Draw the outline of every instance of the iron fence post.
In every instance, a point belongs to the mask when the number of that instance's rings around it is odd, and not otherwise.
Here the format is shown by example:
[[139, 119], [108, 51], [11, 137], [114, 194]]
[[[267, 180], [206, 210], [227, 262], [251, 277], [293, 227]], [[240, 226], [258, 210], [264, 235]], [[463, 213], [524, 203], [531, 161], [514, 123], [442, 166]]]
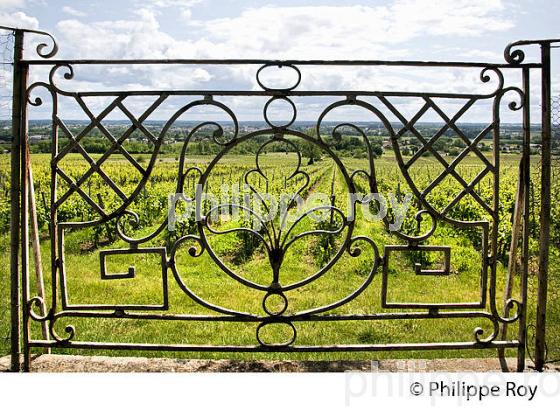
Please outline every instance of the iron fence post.
[[529, 230], [530, 214], [529, 200], [530, 180], [530, 140], [531, 136], [530, 132], [531, 128], [530, 117], [530, 70], [527, 68], [523, 68], [522, 76], [523, 80], [523, 142], [522, 165], [522, 179], [519, 183], [523, 185], [522, 234], [522, 269], [520, 277], [520, 293], [521, 303], [519, 321], [518, 337], [520, 344], [518, 348], [517, 361], [517, 371], [522, 372], [525, 368], [525, 354], [527, 342], [527, 333], [526, 329], [527, 313], [527, 297], [528, 291], [527, 287], [528, 275], [529, 243], [530, 234]]
[[22, 107], [24, 103], [24, 98], [22, 91], [25, 82], [20, 62], [23, 58], [23, 50], [24, 30], [14, 30], [15, 39], [14, 46], [13, 73], [12, 129], [11, 160], [11, 184], [10, 188], [11, 210], [10, 241], [10, 278], [11, 300], [11, 371], [16, 372], [20, 370], [21, 338], [20, 284], [19, 265], [20, 227], [20, 174], [22, 115]]
[[545, 364], [546, 348], [545, 330], [546, 324], [547, 286], [548, 276], [551, 204], [550, 199], [551, 191], [550, 187], [551, 179], [551, 131], [550, 92], [551, 88], [550, 65], [550, 42], [542, 42], [541, 47], [541, 60], [542, 64], [541, 79], [542, 104], [541, 109], [542, 122], [541, 175], [541, 198], [540, 221], [540, 238], [537, 307], [535, 346], [535, 369], [542, 372]]
[[21, 298], [22, 330], [22, 371], [29, 371], [30, 367], [30, 351], [29, 347], [30, 329], [29, 316], [27, 306], [30, 292], [29, 283], [29, 181], [29, 162], [30, 160], [28, 147], [27, 116], [27, 79], [29, 69], [27, 65], [23, 65], [21, 72], [22, 77], [21, 92], [22, 96], [20, 136], [21, 174], [20, 178], [21, 202], [21, 218], [20, 222], [21, 228]]

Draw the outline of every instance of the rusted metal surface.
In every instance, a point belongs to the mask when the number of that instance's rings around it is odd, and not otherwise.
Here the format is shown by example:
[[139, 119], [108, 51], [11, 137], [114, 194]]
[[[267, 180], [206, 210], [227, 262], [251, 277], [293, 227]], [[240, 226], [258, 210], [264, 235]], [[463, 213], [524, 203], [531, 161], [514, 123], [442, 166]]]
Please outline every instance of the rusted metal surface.
[[542, 122], [541, 180], [540, 238], [539, 263], [536, 330], [535, 341], [535, 368], [541, 372], [544, 368], [546, 353], [546, 314], [548, 279], [549, 258], [550, 228], [551, 198], [551, 104], [551, 89], [550, 54], [551, 48], [550, 43], [543, 43], [541, 47], [541, 59], [543, 66], [541, 72], [541, 96], [542, 103], [541, 108]]
[[[560, 40], [523, 41], [510, 44], [505, 51], [505, 63], [407, 61], [187, 60], [54, 60], [57, 47], [51, 35], [52, 45], [41, 44], [37, 49], [38, 59], [16, 60], [15, 74], [28, 102], [14, 99], [14, 106], [21, 117], [19, 129], [14, 127], [13, 192], [21, 192], [21, 207], [17, 195], [13, 194], [12, 246], [21, 238], [22, 266], [18, 268], [18, 248], [12, 248], [13, 298], [23, 296], [23, 339], [24, 369], [28, 370], [31, 347], [209, 352], [308, 352], [517, 348], [519, 371], [525, 366], [528, 257], [528, 198], [524, 201], [523, 258], [519, 298], [507, 298], [505, 308], [497, 305], [497, 264], [500, 170], [500, 110], [506, 94], [516, 98], [507, 108], [523, 113], [523, 176], [524, 196], [529, 192], [530, 97], [529, 92], [529, 70], [540, 70], [543, 74], [543, 98], [550, 98], [550, 45]], [[325, 235], [342, 234], [344, 239], [330, 262], [309, 277], [292, 283], [283, 283], [280, 276], [283, 260], [290, 245], [311, 232], [290, 236], [293, 227], [264, 226], [262, 230], [239, 228], [227, 231], [248, 231], [261, 242], [271, 267], [271, 284], [262, 284], [249, 280], [224, 263], [209, 241], [207, 236], [225, 234], [212, 226], [212, 210], [204, 207], [198, 197], [192, 198], [196, 205], [197, 233], [183, 236], [169, 247], [142, 247], [163, 232], [167, 225], [167, 218], [152, 233], [140, 238], [127, 234], [124, 224], [139, 222], [139, 216], [128, 208], [149, 181], [160, 150], [172, 126], [179, 117], [193, 108], [210, 106], [222, 111], [234, 124], [232, 135], [227, 135], [221, 125], [213, 121], [202, 122], [193, 128], [185, 139], [178, 170], [176, 192], [185, 195], [186, 174], [197, 174], [199, 186], [205, 187], [215, 166], [232, 149], [251, 138], [269, 136], [257, 152], [254, 172], [264, 175], [258, 158], [269, 143], [280, 142], [295, 146], [298, 160], [296, 172], [309, 181], [309, 175], [301, 169], [301, 154], [290, 139], [299, 139], [320, 148], [333, 162], [350, 195], [357, 192], [355, 177], [359, 174], [367, 178], [370, 192], [378, 192], [372, 148], [362, 129], [355, 124], [341, 123], [332, 132], [336, 140], [339, 127], [350, 127], [362, 137], [368, 158], [368, 168], [351, 172], [321, 136], [321, 127], [327, 114], [338, 107], [357, 106], [366, 110], [387, 130], [401, 175], [422, 208], [415, 217], [430, 219], [431, 229], [414, 237], [398, 231], [392, 232], [406, 245], [387, 245], [382, 249], [367, 235], [354, 235], [355, 221], [333, 203], [322, 207], [342, 221], [332, 230], [318, 230], [310, 233]], [[95, 226], [116, 220], [116, 236], [128, 246], [121, 249], [105, 250], [100, 253], [101, 278], [106, 280], [134, 276], [134, 269], [116, 274], [106, 273], [104, 258], [109, 254], [130, 255], [152, 253], [160, 257], [162, 304], [70, 304], [66, 278], [68, 268], [64, 259], [64, 231]], [[478, 230], [482, 236], [479, 299], [471, 302], [423, 303], [387, 303], [388, 264], [390, 252], [423, 250], [443, 253], [443, 269], [431, 270], [416, 266], [416, 273], [423, 275], [449, 275], [451, 248], [424, 244], [437, 230], [438, 223]], [[21, 143], [26, 141], [25, 114], [28, 105], [39, 106], [44, 101], [31, 95], [41, 87], [52, 99], [52, 124], [51, 234], [52, 297], [50, 301], [30, 294], [27, 267], [27, 240], [26, 151]], [[57, 73], [72, 81], [79, 66], [148, 65], [238, 65], [253, 69], [260, 90], [163, 90], [67, 91], [56, 83]], [[485, 93], [458, 93], [387, 90], [298, 90], [302, 77], [302, 67], [333, 67], [356, 66], [458, 68], [480, 69], [480, 83], [497, 82], [495, 90]], [[63, 336], [54, 331], [57, 320], [71, 317], [143, 320], [255, 323], [255, 345], [144, 344], [77, 340], [75, 327], [67, 325]], [[486, 335], [481, 327], [474, 328], [470, 339], [453, 342], [370, 344], [305, 345], [297, 344], [297, 324], [302, 322], [367, 321], [407, 319], [450, 319], [455, 318], [478, 318], [489, 322], [492, 332]], [[242, 285], [262, 293], [263, 314], [235, 310], [214, 304], [198, 295], [184, 283], [176, 261], [177, 254], [184, 243], [194, 244], [188, 251], [189, 257], [198, 258], [204, 251], [224, 273]], [[331, 303], [292, 313], [286, 313], [289, 291], [302, 288], [318, 279], [339, 262], [342, 256], [361, 257], [361, 248], [367, 248], [374, 256], [362, 283], [351, 293]], [[550, 113], [545, 102], [543, 109], [543, 207], [541, 214], [541, 266], [539, 278], [539, 314], [537, 324], [537, 369], [544, 353], [539, 345], [544, 339], [549, 213], [549, 170]], [[241, 136], [236, 113], [219, 99], [223, 96], [247, 97], [252, 96], [269, 97], [262, 112], [267, 127]], [[336, 100], [323, 109], [315, 125], [317, 138], [290, 128], [299, 115], [292, 97], [328, 96]], [[382, 274], [382, 307], [396, 311], [365, 314], [340, 314], [333, 311], [355, 299], [368, 288], [376, 274]], [[204, 171], [186, 164], [186, 148], [201, 127], [214, 128], [211, 140], [221, 148]], [[120, 153], [142, 175], [138, 187], [130, 194], [125, 194], [100, 166], [114, 153]], [[456, 124], [474, 104], [481, 101], [491, 106], [492, 122], [471, 141]], [[199, 98], [186, 104], [170, 117], [160, 133], [155, 135], [142, 124], [170, 96], [194, 96]], [[97, 214], [98, 218], [82, 222], [62, 222], [56, 212], [72, 194], [78, 194]], [[445, 168], [425, 189], [419, 189], [410, 173], [410, 167], [425, 153], [429, 153]], [[90, 124], [74, 136], [58, 113], [58, 103], [63, 97], [75, 102], [89, 118]], [[209, 312], [204, 315], [169, 313], [169, 287], [172, 283]], [[121, 201], [117, 209], [109, 210], [83, 187], [93, 174], [99, 175]], [[154, 145], [154, 151], [147, 166], [140, 164], [122, 145], [137, 129]], [[451, 178], [461, 186], [461, 192], [440, 211], [426, 197], [446, 178]], [[473, 200], [489, 215], [487, 220], [455, 220], [449, 214], [451, 209], [465, 196]], [[450, 163], [433, 146], [450, 129], [465, 143], [466, 148]], [[260, 76], [262, 71], [271, 68], [286, 68], [296, 72], [297, 80], [287, 88], [268, 87]], [[92, 129], [98, 129], [113, 145], [96, 160], [79, 144]], [[91, 166], [76, 181], [58, 165], [72, 151], [78, 151]], [[430, 109], [442, 119], [444, 126], [428, 139], [415, 128], [416, 122]], [[133, 124], [120, 136], [115, 136], [101, 122], [114, 110], [121, 110]], [[259, 331], [272, 324], [283, 324], [292, 334], [284, 344], [270, 344], [262, 339]], [[456, 168], [469, 153], [479, 158], [484, 167], [472, 182], [465, 181]], [[268, 106], [279, 99], [292, 107], [293, 115], [286, 123], [279, 124], [269, 119]], [[409, 121], [389, 97], [420, 98], [423, 105]], [[156, 98], [141, 116], [136, 117], [126, 107], [127, 98], [135, 96], [151, 96]], [[400, 138], [408, 131], [421, 142], [421, 148], [408, 159], [403, 156]], [[25, 73], [35, 66], [50, 67], [49, 79], [25, 86]], [[51, 340], [31, 340], [28, 334], [31, 321], [48, 323]], [[541, 62], [526, 63], [520, 47], [535, 44], [542, 46], [543, 53]], [[491, 176], [493, 195], [490, 204], [476, 192], [475, 187], [485, 176]], [[85, 97], [105, 96], [111, 102], [95, 116], [86, 103]], [[449, 118], [437, 102], [438, 97], [456, 100], [463, 106]], [[518, 337], [499, 340], [500, 324], [519, 323]], [[488, 159], [476, 145], [487, 135], [493, 136], [493, 155]], [[521, 74], [523, 83], [518, 86], [505, 86], [504, 70]], [[274, 295], [285, 303], [277, 312], [269, 308], [266, 301]], [[13, 315], [14, 337], [20, 337], [18, 310]], [[57, 192], [57, 182], [63, 180], [69, 187], [65, 193]], [[58, 146], [59, 132], [71, 142], [62, 148]], [[391, 112], [401, 124], [392, 123], [383, 112]], [[18, 341], [14, 338], [13, 355], [18, 357]], [[20, 272], [22, 276], [22, 290], [16, 277]], [[218, 207], [233, 207], [237, 204], [227, 203]], [[373, 97], [375, 102], [366, 101], [364, 97]], [[21, 225], [16, 218], [21, 211]]]
[[21, 297], [19, 262], [20, 236], [20, 161], [21, 143], [20, 139], [22, 123], [21, 116], [21, 109], [24, 104], [26, 86], [21, 67], [18, 63], [23, 59], [23, 45], [24, 33], [18, 29], [15, 33], [13, 86], [14, 88], [12, 110], [12, 134], [11, 157], [11, 186], [10, 190], [11, 200], [11, 225], [10, 229], [11, 239], [10, 253], [11, 303], [11, 370], [20, 371], [21, 333], [20, 327], [21, 319], [20, 303]]

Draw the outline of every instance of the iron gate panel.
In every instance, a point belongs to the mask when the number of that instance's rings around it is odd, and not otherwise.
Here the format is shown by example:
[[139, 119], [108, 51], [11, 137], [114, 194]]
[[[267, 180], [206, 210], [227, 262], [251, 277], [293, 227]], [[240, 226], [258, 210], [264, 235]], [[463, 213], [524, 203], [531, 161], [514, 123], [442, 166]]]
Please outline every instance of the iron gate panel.
[[[550, 45], [552, 41], [521, 42], [507, 46], [504, 64], [457, 62], [377, 61], [161, 60], [55, 60], [57, 46], [41, 44], [37, 49], [39, 59], [22, 60], [17, 64], [27, 72], [30, 68], [47, 67], [50, 71], [46, 80], [23, 85], [28, 106], [52, 105], [52, 142], [50, 220], [52, 263], [52, 298], [48, 301], [29, 293], [27, 266], [23, 263], [24, 345], [27, 356], [31, 347], [243, 352], [299, 352], [517, 348], [520, 370], [524, 366], [527, 263], [527, 234], [523, 241], [523, 266], [518, 297], [507, 300], [505, 316], [497, 301], [497, 245], [499, 216], [500, 158], [500, 112], [504, 98], [509, 98], [507, 109], [522, 112], [524, 126], [522, 166], [527, 177], [529, 166], [529, 74], [531, 69], [542, 69], [543, 63], [525, 63], [523, 54], [516, 46], [531, 44]], [[300, 140], [321, 150], [333, 163], [349, 195], [360, 193], [356, 180], [359, 176], [366, 177], [369, 192], [378, 192], [374, 153], [366, 134], [360, 126], [349, 122], [339, 122], [332, 130], [332, 140], [323, 138], [321, 131], [326, 116], [338, 107], [360, 107], [381, 124], [389, 135], [399, 171], [420, 207], [416, 219], [429, 218], [431, 227], [413, 236], [394, 230], [395, 242], [381, 247], [369, 236], [355, 233], [355, 220], [334, 203], [308, 210], [288, 228], [263, 221], [259, 228], [241, 226], [221, 231], [214, 224], [212, 213], [219, 208], [238, 209], [260, 218], [254, 211], [236, 203], [221, 203], [209, 209], [200, 195], [208, 185], [214, 169], [225, 156], [242, 143], [260, 138], [254, 168], [245, 174], [244, 181], [254, 194], [260, 190], [250, 184], [250, 175], [259, 175], [268, 180], [259, 160], [270, 144], [281, 143], [291, 146], [298, 158], [292, 175], [302, 179], [306, 188], [311, 178], [303, 168], [301, 150], [293, 141]], [[135, 265], [124, 271], [111, 271], [106, 263], [114, 256], [153, 255], [155, 266], [161, 267], [161, 302], [153, 304], [116, 303], [102, 304], [74, 304], [67, 277], [72, 268], [65, 259], [65, 232], [95, 227], [107, 223], [114, 223], [114, 232], [125, 247], [99, 250], [99, 281], [135, 280], [139, 274]], [[427, 269], [419, 263], [413, 266], [412, 274], [437, 278], [450, 275], [453, 247], [428, 244], [440, 224], [477, 231], [480, 239], [479, 299], [468, 302], [425, 303], [388, 300], [390, 254], [397, 252], [440, 252], [443, 259], [443, 268]], [[152, 241], [161, 237], [169, 222], [166, 216], [152, 232], [136, 237], [129, 230], [142, 221], [132, 208], [153, 176], [161, 150], [173, 125], [193, 108], [212, 106], [231, 120], [231, 132], [227, 132], [219, 122], [199, 121], [184, 138], [176, 176], [176, 192], [195, 207], [195, 232], [182, 236], [167, 246], [154, 246]], [[210, 90], [198, 89], [164, 90], [68, 91], [58, 84], [57, 75], [72, 81], [81, 66], [136, 65], [167, 66], [239, 66], [253, 68], [258, 90]], [[254, 323], [256, 343], [249, 345], [154, 344], [78, 341], [79, 330], [68, 324], [60, 335], [54, 325], [62, 318], [86, 318], [168, 320], [191, 322], [225, 322]], [[485, 93], [416, 92], [399, 90], [300, 90], [308, 67], [389, 67], [478, 69], [480, 84], [496, 84], [493, 91]], [[453, 319], [478, 318], [488, 321], [492, 331], [487, 335], [482, 328], [473, 328], [472, 337], [455, 342], [372, 344], [301, 345], [297, 343], [298, 325], [303, 322], [370, 321], [408, 319]], [[258, 313], [241, 311], [218, 305], [201, 297], [185, 283], [176, 261], [179, 252], [195, 260], [205, 252], [226, 277], [261, 293], [262, 311]], [[362, 283], [350, 293], [331, 303], [288, 313], [289, 291], [305, 288], [334, 268], [343, 256], [358, 258], [368, 249], [372, 259]], [[270, 283], [263, 284], [246, 278], [221, 259], [208, 237], [241, 232], [257, 239], [270, 266]], [[333, 257], [310, 276], [290, 283], [282, 281], [281, 269], [290, 246], [309, 235], [340, 235], [344, 236]], [[230, 97], [244, 98], [259, 97], [268, 99], [263, 108], [264, 128], [241, 134], [236, 114], [224, 101]], [[342, 129], [351, 129], [363, 142], [368, 166], [363, 169], [350, 170], [329, 144], [341, 138]], [[314, 125], [316, 136], [310, 136], [291, 127], [299, 116], [294, 99], [325, 97], [332, 99], [322, 109]], [[335, 311], [355, 299], [369, 287], [376, 275], [381, 275], [381, 306], [388, 311], [354, 314]], [[187, 152], [189, 144], [200, 129], [212, 129], [208, 140], [220, 149], [204, 170], [188, 162]], [[138, 175], [138, 184], [132, 192], [126, 192], [102, 168], [113, 153], [122, 155]], [[468, 138], [456, 123], [480, 101], [489, 107], [492, 119], [474, 139]], [[429, 153], [444, 169], [425, 187], [419, 187], [409, 170], [425, 153]], [[97, 218], [80, 222], [63, 220], [58, 213], [68, 199], [75, 194], [89, 205]], [[197, 304], [206, 309], [206, 314], [170, 313], [169, 288], [173, 286], [180, 289]], [[89, 118], [89, 124], [75, 135], [59, 113], [59, 106], [69, 99]], [[122, 144], [137, 130], [154, 147], [147, 165], [134, 158]], [[183, 99], [183, 105], [171, 115], [161, 130], [154, 133], [147, 124], [149, 117], [170, 98]], [[482, 220], [458, 220], [449, 215], [464, 197], [475, 201], [488, 216]], [[449, 130], [465, 143], [465, 148], [449, 162], [433, 146]], [[329, 228], [292, 233], [299, 221], [317, 211], [331, 212], [331, 224]], [[95, 198], [85, 189], [92, 176], [100, 177], [120, 202], [112, 208], [106, 207], [101, 197]], [[294, 70], [296, 81], [285, 87], [268, 87], [261, 74], [274, 68]], [[96, 159], [79, 144], [95, 128], [112, 146]], [[439, 208], [427, 198], [448, 177], [462, 189]], [[274, 324], [286, 325], [292, 336], [282, 343], [266, 343], [260, 335], [262, 328]], [[437, 114], [444, 125], [431, 136], [425, 136], [415, 126], [429, 109]], [[468, 155], [476, 156], [484, 168], [472, 181], [464, 180], [457, 168]], [[78, 152], [87, 164], [87, 170], [80, 176], [71, 176], [60, 163], [72, 152]], [[130, 126], [120, 135], [114, 135], [102, 122], [116, 110], [130, 119]], [[276, 101], [287, 103], [294, 115], [285, 123], [279, 124], [270, 119], [269, 107]], [[409, 119], [390, 98], [422, 100], [421, 108]], [[30, 322], [48, 322], [50, 338], [33, 340], [29, 336]], [[402, 136], [412, 134], [422, 145], [409, 159], [403, 155]], [[134, 97], [152, 98], [141, 115], [135, 116], [126, 104]], [[500, 325], [518, 322], [518, 337], [500, 340]], [[492, 198], [483, 198], [474, 188], [486, 177], [492, 181]], [[109, 102], [96, 116], [85, 100], [92, 97], [103, 97]], [[438, 102], [448, 98], [461, 106], [453, 116], [448, 116]], [[492, 156], [486, 157], [478, 145], [487, 134], [492, 136]], [[522, 84], [507, 86], [503, 71], [520, 73]], [[282, 304], [278, 310], [271, 309], [267, 302], [275, 296]], [[27, 242], [27, 223], [22, 217], [22, 244]], [[46, 91], [51, 101], [33, 96], [38, 89]], [[355, 200], [348, 211], [354, 216], [359, 202]], [[388, 231], [392, 220], [386, 215], [382, 222]], [[22, 216], [26, 213], [26, 199], [22, 195]], [[23, 165], [28, 161], [28, 153], [22, 150]], [[20, 182], [25, 187], [25, 165]], [[60, 135], [69, 142], [60, 147]], [[181, 247], [188, 242], [192, 246], [185, 252]], [[388, 112], [398, 121], [389, 121]], [[21, 123], [26, 124], [26, 108]], [[194, 191], [189, 192], [191, 179]]]

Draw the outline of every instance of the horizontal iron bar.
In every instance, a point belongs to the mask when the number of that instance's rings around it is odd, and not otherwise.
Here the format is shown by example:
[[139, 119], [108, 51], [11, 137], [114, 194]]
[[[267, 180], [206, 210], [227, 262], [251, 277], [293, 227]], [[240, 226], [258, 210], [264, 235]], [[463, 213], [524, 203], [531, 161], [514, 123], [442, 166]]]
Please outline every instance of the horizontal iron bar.
[[166, 64], [199, 65], [260, 65], [283, 66], [291, 65], [336, 66], [405, 66], [428, 67], [451, 67], [474, 68], [484, 68], [488, 67], [499, 68], [519, 68], [523, 67], [532, 68], [541, 68], [541, 63], [529, 63], [514, 65], [503, 63], [466, 62], [458, 61], [418, 61], [402, 60], [398, 61], [384, 60], [277, 60], [255, 59], [124, 59], [120, 60], [108, 59], [76, 59], [72, 60], [64, 59], [56, 59], [46, 60], [33, 59], [29, 60], [23, 60], [20, 64], [37, 65], [139, 65], [151, 64], [155, 65]]
[[309, 346], [305, 345], [299, 346], [273, 347], [250, 345], [239, 346], [231, 345], [200, 345], [121, 343], [95, 342], [64, 342], [32, 340], [28, 343], [32, 347], [68, 348], [85, 349], [137, 350], [158, 351], [224, 352], [322, 352], [345, 351], [408, 351], [412, 350], [483, 349], [512, 348], [517, 347], [521, 344], [517, 340], [507, 341], [495, 341], [487, 343], [473, 342], [426, 343], [394, 344], [348, 345], [322, 345]]
[[258, 91], [236, 90], [182, 90], [178, 91], [168, 90], [141, 90], [119, 91], [83, 91], [77, 92], [63, 90], [60, 94], [65, 95], [83, 97], [108, 96], [156, 96], [163, 95], [218, 96], [291, 96], [299, 97], [322, 96], [341, 96], [345, 97], [368, 96], [401, 97], [422, 97], [441, 98], [482, 99], [494, 97], [494, 94], [470, 94], [431, 92], [380, 91], [363, 91], [365, 90], [339, 91], [335, 90], [315, 91], [311, 90], [307, 91], [268, 90]]
[[529, 45], [536, 44], [543, 45], [549, 44], [560, 43], [560, 39], [539, 39], [537, 40], [522, 40], [516, 41], [511, 44], [516, 47], [517, 47], [525, 45]]
[[481, 308], [485, 305], [480, 301], [478, 302], [452, 303], [420, 303], [392, 302], [388, 302], [383, 306], [387, 308], [412, 309], [440, 309], [463, 308]]
[[[475, 311], [455, 311], [451, 312], [406, 312], [392, 313], [335, 315], [321, 315], [293, 317], [283, 315], [282, 319], [295, 322], [336, 321], [386, 320], [407, 319], [435, 319], [458, 318], [484, 318], [491, 315], [485, 312]], [[261, 322], [267, 319], [262, 317], [250, 316], [189, 315], [178, 314], [176, 315], [166, 314], [122, 312], [117, 313], [111, 312], [75, 311], [66, 311], [59, 317], [78, 317], [95, 319], [96, 318], [112, 318], [146, 320], [166, 320], [189, 321], [206, 321], [229, 322]]]

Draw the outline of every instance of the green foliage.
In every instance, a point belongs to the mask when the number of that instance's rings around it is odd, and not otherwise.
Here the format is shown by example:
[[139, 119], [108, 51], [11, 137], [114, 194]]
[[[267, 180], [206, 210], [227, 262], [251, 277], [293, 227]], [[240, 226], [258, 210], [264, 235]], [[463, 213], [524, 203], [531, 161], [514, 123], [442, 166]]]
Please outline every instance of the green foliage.
[[[475, 229], [458, 229], [448, 224], [439, 224], [437, 232], [429, 243], [452, 246], [452, 264], [457, 274], [427, 284], [410, 273], [410, 267], [416, 262], [426, 268], [441, 263], [439, 255], [420, 253], [396, 257], [390, 271], [393, 288], [397, 288], [402, 299], [420, 297], [454, 297], [460, 300], [478, 296], [465, 283], [479, 284], [481, 233]], [[73, 296], [105, 295], [100, 289], [87, 287], [95, 284], [98, 255], [91, 249], [104, 246], [123, 247], [122, 243], [114, 236], [115, 220], [93, 228], [87, 234], [72, 231], [67, 235], [68, 263], [76, 268], [74, 273], [82, 282], [74, 281]], [[169, 193], [176, 191], [178, 162], [176, 153], [170, 153], [157, 162], [149, 182], [130, 206], [140, 217], [133, 229], [138, 234], [150, 232], [165, 219]], [[301, 307], [314, 298], [320, 303], [330, 303], [328, 292], [346, 294], [356, 288], [371, 268], [371, 258], [346, 256], [334, 269], [332, 277], [325, 276], [323, 283], [329, 292], [319, 287], [294, 293], [289, 302]], [[318, 235], [294, 245], [292, 256], [286, 260], [283, 279], [311, 273], [328, 262], [339, 248], [340, 236]], [[216, 243], [216, 247], [223, 250], [224, 260], [248, 275], [267, 278], [268, 260], [258, 259], [263, 253], [261, 242], [252, 234], [241, 231]], [[499, 267], [502, 278], [511, 236], [511, 214], [514, 206], [519, 156], [505, 156], [501, 160], [498, 238], [498, 255], [502, 263]], [[189, 258], [185, 270], [189, 279], [209, 294], [221, 296], [243, 310], [257, 299], [258, 308], [261, 299], [238, 288], [233, 295], [212, 261]], [[431, 324], [423, 333], [407, 332], [395, 324], [381, 324], [375, 334], [368, 334], [370, 325], [353, 324], [346, 332], [353, 337], [357, 334], [368, 340], [416, 341], [422, 338], [439, 340], [451, 334], [464, 334], [465, 328], [472, 329], [472, 324], [465, 321], [451, 328], [449, 322]], [[266, 178], [261, 177], [253, 182], [255, 186], [273, 193], [288, 191], [302, 181], [286, 181], [290, 153], [280, 152], [281, 147], [272, 146], [264, 156]], [[254, 155], [238, 155], [255, 150], [252, 142], [245, 147], [240, 146], [231, 158], [218, 166], [211, 172], [210, 191], [218, 195], [220, 184], [240, 184], [246, 171], [254, 166]], [[50, 204], [50, 154], [32, 155], [32, 162], [40, 226], [46, 235]], [[334, 165], [322, 151], [320, 158], [311, 150], [307, 158], [315, 158], [312, 164], [304, 160], [303, 167], [310, 177], [309, 187], [301, 193], [305, 198], [314, 190], [329, 193]], [[383, 193], [393, 193], [401, 196], [410, 191], [392, 156], [385, 155], [375, 160], [379, 190]], [[140, 174], [119, 154], [115, 154], [101, 167], [126, 194], [134, 192], [140, 181]], [[104, 325], [89, 330], [106, 336], [125, 335], [133, 342], [144, 338], [158, 340], [166, 324], [137, 325], [129, 321], [121, 330]], [[79, 194], [72, 194], [59, 210], [58, 218], [62, 221], [86, 221], [98, 216]], [[122, 202], [99, 175], [94, 173], [81, 188], [96, 201], [100, 197], [108, 210], [118, 209]], [[10, 220], [9, 205], [9, 156], [3, 155], [0, 162], [0, 227], [7, 232]], [[458, 220], [490, 220], [490, 215], [468, 194], [451, 209], [448, 216]], [[534, 184], [530, 192], [531, 226], [531, 257], [538, 251], [539, 169], [534, 162], [531, 173]], [[366, 167], [367, 161], [355, 143], [356, 137], [346, 136], [338, 146], [329, 140], [336, 152], [355, 153], [341, 158], [350, 173], [357, 169]], [[411, 177], [420, 188], [424, 188], [440, 174], [442, 168], [433, 157], [419, 158], [418, 166], [410, 169]], [[445, 179], [428, 197], [428, 201], [438, 210], [444, 209], [462, 189], [453, 179]], [[382, 252], [384, 244], [401, 242], [396, 237], [386, 233], [381, 223], [358, 221], [354, 235], [366, 235], [373, 238]], [[403, 225], [403, 233], [416, 235], [426, 232], [431, 223], [430, 217], [418, 222], [413, 216], [420, 208], [414, 200]], [[552, 187], [552, 217], [551, 236], [557, 247], [560, 243], [560, 187], [556, 183]], [[177, 223], [175, 232], [165, 231], [162, 245], [170, 247], [177, 239], [190, 234], [197, 234], [197, 223], [187, 219]], [[59, 166], [74, 179], [79, 179], [88, 168], [80, 154], [72, 153]], [[365, 295], [355, 306], [361, 312], [377, 311], [379, 283], [378, 274]], [[483, 168], [479, 161], [470, 156], [456, 170], [469, 184]], [[196, 154], [213, 150], [212, 146], [196, 140], [188, 165], [206, 167], [210, 157]], [[486, 203], [493, 204], [493, 180], [485, 178], [473, 189]], [[344, 208], [343, 176], [337, 170], [335, 193], [337, 204]], [[146, 281], [145, 288], [131, 294], [138, 298], [157, 293], [159, 284]], [[216, 343], [219, 331], [201, 328], [196, 336]], [[302, 224], [301, 230], [333, 228], [328, 222]], [[197, 178], [193, 174], [186, 177], [185, 192], [193, 192]], [[134, 154], [134, 158], [145, 167], [150, 160], [150, 152]], [[183, 306], [187, 298], [182, 294], [173, 296], [173, 306]], [[185, 329], [163, 332], [181, 341]], [[356, 179], [359, 192], [368, 192], [365, 180]], [[343, 331], [343, 325], [337, 325], [332, 334], [333, 342]], [[310, 331], [310, 337], [332, 337], [315, 329]], [[7, 263], [8, 247], [4, 238], [2, 259]], [[61, 182], [58, 193], [59, 197], [69, 187]], [[554, 247], [551, 259], [558, 261], [558, 250]], [[216, 226], [228, 227], [226, 220]], [[85, 249], [82, 245], [88, 241], [92, 244]], [[366, 254], [368, 245], [361, 245]], [[249, 221], [244, 227], [252, 227]], [[558, 317], [553, 309], [552, 317]], [[253, 332], [247, 338], [250, 343]]]

